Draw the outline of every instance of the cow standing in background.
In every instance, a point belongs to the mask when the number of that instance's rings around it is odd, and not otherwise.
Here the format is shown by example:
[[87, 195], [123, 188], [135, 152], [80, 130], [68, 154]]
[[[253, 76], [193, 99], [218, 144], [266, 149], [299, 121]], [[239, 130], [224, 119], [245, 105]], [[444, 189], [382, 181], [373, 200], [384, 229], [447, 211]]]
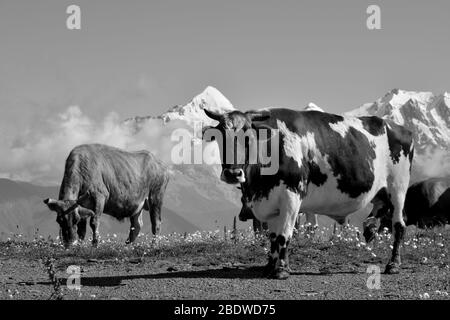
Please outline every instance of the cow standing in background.
[[[420, 228], [429, 228], [437, 226], [444, 226], [450, 223], [450, 177], [433, 178], [420, 182], [414, 184], [409, 187], [406, 196], [404, 208], [404, 218], [406, 225], [414, 225]], [[377, 212], [372, 212], [368, 217], [364, 223], [364, 236], [367, 243], [373, 240], [377, 231], [380, 232], [385, 228], [391, 231], [392, 219], [392, 210], [380, 210]]]
[[98, 242], [98, 228], [100, 216], [103, 212], [119, 220], [129, 218], [131, 225], [127, 243], [133, 242], [139, 234], [142, 224], [141, 214], [144, 209], [149, 211], [152, 225], [152, 234], [159, 234], [161, 221], [161, 210], [164, 194], [169, 178], [167, 167], [151, 153], [147, 151], [127, 152], [117, 148], [99, 144], [90, 144], [76, 147], [70, 153], [66, 161], [64, 175], [61, 186], [58, 200], [50, 199], [43, 200], [49, 209], [57, 213], [57, 221], [60, 226], [63, 242], [67, 247], [76, 241], [76, 233], [82, 241], [86, 233], [87, 221], [90, 217], [90, 224], [93, 234], [92, 244], [96, 246]]
[[[288, 255], [288, 247], [299, 211], [307, 213], [327, 215], [342, 224], [348, 215], [366, 206], [372, 201], [379, 204], [373, 208], [378, 211], [390, 206], [393, 210], [394, 241], [391, 259], [386, 268], [385, 273], [398, 273], [400, 264], [400, 247], [406, 227], [402, 214], [404, 201], [409, 182], [413, 150], [412, 133], [403, 127], [377, 117], [346, 117], [315, 111], [298, 111], [280, 108], [246, 112], [236, 111], [220, 114], [205, 110], [206, 115], [219, 122], [216, 127], [204, 127], [203, 138], [207, 141], [217, 138], [222, 160], [222, 170], [221, 179], [230, 184], [241, 184], [245, 185], [244, 198], [258, 220], [269, 223], [271, 247], [266, 273], [271, 278], [284, 279], [289, 276]], [[259, 152], [261, 148], [271, 149], [270, 145], [276, 144], [272, 139], [279, 139], [278, 149], [278, 163], [262, 163]], [[264, 174], [262, 170], [278, 165], [275, 174]], [[269, 130], [273, 135], [268, 137], [264, 135], [261, 129]], [[253, 162], [253, 155], [257, 155], [256, 163]]]

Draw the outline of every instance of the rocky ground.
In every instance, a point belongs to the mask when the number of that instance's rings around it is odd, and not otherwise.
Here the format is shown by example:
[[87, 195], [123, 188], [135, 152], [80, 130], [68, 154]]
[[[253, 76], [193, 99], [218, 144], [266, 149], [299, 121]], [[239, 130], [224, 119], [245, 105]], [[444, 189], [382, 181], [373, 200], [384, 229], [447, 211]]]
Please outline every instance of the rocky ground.
[[[125, 246], [122, 241], [112, 237], [103, 240], [97, 248], [91, 248], [89, 243], [65, 251], [56, 240], [38, 239], [23, 242], [18, 236], [0, 244], [0, 299], [229, 299], [445, 299], [449, 300], [450, 282], [450, 263], [449, 258], [450, 232], [445, 230], [408, 233], [403, 252], [404, 261], [402, 272], [397, 275], [380, 275], [379, 289], [373, 288], [376, 284], [372, 273], [367, 273], [369, 267], [376, 271], [377, 267], [383, 270], [389, 254], [390, 235], [384, 234], [369, 246], [360, 241], [358, 233], [352, 228], [327, 237], [322, 236], [320, 229], [313, 238], [301, 232], [292, 242], [290, 260], [293, 271], [289, 280], [270, 280], [262, 277], [262, 268], [265, 262], [267, 248], [264, 237], [256, 238], [248, 231], [240, 233], [233, 239], [229, 233], [226, 238], [218, 232], [200, 233], [189, 235], [173, 235], [162, 237], [156, 242], [143, 236], [135, 246]], [[69, 289], [70, 285], [77, 284], [67, 273], [67, 268], [72, 265], [79, 267], [81, 290]]]

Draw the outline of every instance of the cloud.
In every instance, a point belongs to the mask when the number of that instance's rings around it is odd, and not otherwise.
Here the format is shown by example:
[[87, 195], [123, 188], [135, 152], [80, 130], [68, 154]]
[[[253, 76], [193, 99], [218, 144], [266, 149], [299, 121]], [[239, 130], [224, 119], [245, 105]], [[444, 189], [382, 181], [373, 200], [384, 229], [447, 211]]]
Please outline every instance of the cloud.
[[450, 176], [450, 151], [431, 147], [424, 150], [424, 152], [420, 154], [416, 153], [414, 157], [413, 166], [413, 177], [414, 181], [435, 177], [441, 177]]
[[111, 111], [102, 121], [96, 121], [86, 116], [78, 106], [70, 106], [62, 113], [46, 119], [36, 119], [34, 123], [19, 134], [6, 141], [0, 142], [0, 176], [18, 180], [29, 181], [45, 184], [59, 184], [62, 178], [65, 160], [71, 149], [78, 145], [88, 143], [102, 143], [131, 151], [142, 150], [149, 150], [167, 163], [171, 164], [171, 150], [177, 142], [172, 140], [171, 136], [175, 129], [184, 128], [186, 133], [194, 132], [183, 121], [171, 121], [165, 125], [161, 119], [145, 119], [141, 121], [122, 121], [117, 113]]

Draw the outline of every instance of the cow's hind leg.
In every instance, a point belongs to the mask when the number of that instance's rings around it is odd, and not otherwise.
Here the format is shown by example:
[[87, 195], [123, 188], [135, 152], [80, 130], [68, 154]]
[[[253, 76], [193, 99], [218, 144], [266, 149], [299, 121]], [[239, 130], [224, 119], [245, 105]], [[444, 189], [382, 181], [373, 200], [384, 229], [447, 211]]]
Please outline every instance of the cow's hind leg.
[[130, 229], [129, 236], [126, 242], [126, 244], [128, 244], [133, 243], [139, 234], [143, 224], [142, 219], [142, 209], [140, 212], [130, 217]]
[[280, 211], [280, 215], [268, 221], [269, 230], [271, 231], [270, 236], [271, 247], [270, 249], [269, 260], [264, 273], [270, 278], [280, 279], [284, 279], [288, 278], [290, 269], [288, 259], [288, 248], [300, 207], [301, 202], [299, 194], [290, 190], [286, 190], [282, 196]]
[[157, 235], [160, 233], [161, 225], [161, 214], [162, 202], [162, 198], [158, 196], [153, 196], [149, 202], [149, 210], [151, 223], [152, 231], [153, 235]]
[[312, 213], [306, 213], [306, 233], [309, 235], [314, 235], [315, 231], [318, 227], [318, 222], [317, 215], [316, 215]]
[[395, 274], [400, 272], [401, 259], [401, 255], [400, 250], [403, 240], [406, 229], [406, 226], [403, 217], [403, 208], [409, 181], [409, 176], [407, 177], [399, 177], [395, 183], [391, 183], [388, 186], [388, 192], [393, 208], [392, 225], [392, 229], [394, 240], [392, 254], [391, 258], [385, 269], [385, 274]]
[[150, 191], [148, 199], [147, 199], [145, 207], [149, 210], [152, 230], [153, 235], [157, 235], [160, 233], [161, 225], [161, 209], [162, 209], [164, 193], [166, 189], [169, 180], [166, 176], [162, 184]]

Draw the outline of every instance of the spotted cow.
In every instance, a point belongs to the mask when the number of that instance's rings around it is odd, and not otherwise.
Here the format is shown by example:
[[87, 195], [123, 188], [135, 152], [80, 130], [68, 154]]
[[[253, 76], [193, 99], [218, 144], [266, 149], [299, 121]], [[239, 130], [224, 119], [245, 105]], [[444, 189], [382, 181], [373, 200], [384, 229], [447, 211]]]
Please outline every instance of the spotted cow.
[[[265, 274], [271, 278], [284, 279], [289, 276], [288, 247], [299, 212], [329, 216], [340, 223], [345, 222], [345, 217], [374, 201], [386, 203], [386, 194], [393, 211], [394, 244], [391, 258], [385, 269], [385, 273], [398, 273], [400, 264], [400, 247], [405, 229], [402, 213], [404, 201], [409, 182], [413, 152], [412, 133], [401, 126], [376, 117], [347, 117], [316, 111], [299, 111], [288, 109], [275, 108], [256, 111], [233, 111], [223, 114], [219, 114], [205, 110], [206, 115], [219, 122], [216, 127], [204, 127], [203, 136], [204, 141], [217, 140], [222, 161], [221, 181], [231, 184], [242, 184], [245, 188], [245, 200], [257, 219], [269, 224], [271, 248]], [[278, 154], [277, 158], [271, 155], [269, 162], [263, 162], [260, 150], [265, 148]], [[271, 174], [265, 169], [278, 168]], [[240, 134], [244, 134], [244, 140], [235, 138]], [[257, 154], [256, 160], [252, 154]]]
[[[429, 228], [437, 226], [443, 226], [450, 223], [450, 177], [444, 177], [440, 178], [433, 178], [413, 184], [408, 189], [405, 201], [403, 215], [406, 225], [414, 225], [420, 228]], [[364, 223], [364, 236], [367, 243], [373, 240], [377, 231], [380, 232], [385, 228], [392, 232], [392, 205], [380, 209], [374, 206], [374, 208]], [[389, 198], [385, 201], [389, 204]]]

